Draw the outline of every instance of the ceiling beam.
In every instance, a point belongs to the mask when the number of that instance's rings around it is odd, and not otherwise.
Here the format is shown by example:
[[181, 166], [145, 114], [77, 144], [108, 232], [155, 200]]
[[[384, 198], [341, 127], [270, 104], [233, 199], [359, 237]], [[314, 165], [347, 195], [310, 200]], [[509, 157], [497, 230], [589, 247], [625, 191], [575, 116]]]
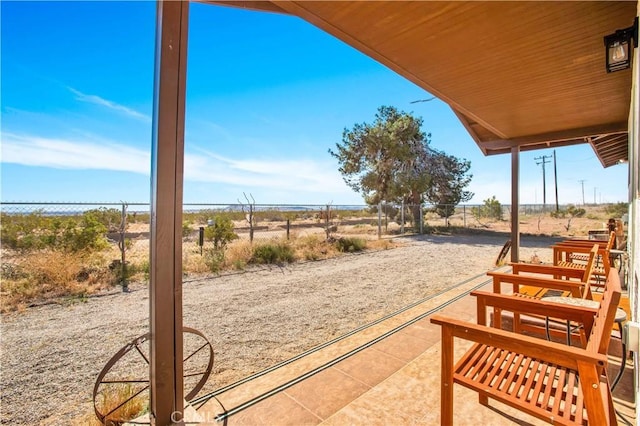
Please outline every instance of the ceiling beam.
[[[531, 151], [535, 150], [551, 148], [556, 148], [577, 145], [587, 143], [586, 139], [576, 139], [572, 140], [568, 140], [550, 143], [544, 143], [529, 145], [514, 145], [518, 146], [521, 152], [526, 151]], [[483, 152], [488, 156], [511, 153], [511, 148], [507, 147], [501, 147], [499, 148], [487, 149], [483, 149]]]
[[[529, 145], [552, 144], [557, 145], [558, 142], [589, 138], [603, 135], [622, 134], [627, 134], [627, 122], [621, 122], [588, 127], [577, 129], [573, 129], [528, 136], [505, 139], [501, 139], [490, 141], [484, 141], [480, 143], [489, 150], [504, 149], [509, 149], [515, 146], [523, 147]], [[578, 143], [587, 142], [586, 139]]]
[[463, 126], [478, 145], [484, 155], [488, 155], [487, 150], [481, 144], [482, 140], [473, 128], [471, 123], [467, 116], [453, 108], [452, 110], [459, 120]]

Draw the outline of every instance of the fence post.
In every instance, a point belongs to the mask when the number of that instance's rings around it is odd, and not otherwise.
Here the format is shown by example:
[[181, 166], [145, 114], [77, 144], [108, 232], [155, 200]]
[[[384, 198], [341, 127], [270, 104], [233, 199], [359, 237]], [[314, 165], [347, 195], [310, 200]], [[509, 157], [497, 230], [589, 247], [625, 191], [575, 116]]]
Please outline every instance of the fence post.
[[383, 203], [379, 202], [378, 207], [378, 239], [381, 239], [381, 235], [382, 217], [382, 204]]
[[125, 239], [126, 231], [126, 218], [127, 204], [123, 202], [122, 205], [121, 221], [120, 228], [120, 236], [119, 247], [121, 251], [121, 274], [122, 286], [123, 292], [129, 292], [128, 285], [126, 262], [126, 243]]
[[286, 239], [289, 240], [290, 238], [290, 219], [287, 219], [286, 224]]
[[463, 227], [467, 228], [466, 227], [466, 205], [463, 205]]
[[403, 234], [404, 234], [404, 226], [405, 222], [404, 211], [405, 209], [404, 200], [402, 200], [401, 205], [401, 228], [400, 233]]
[[199, 229], [199, 236], [198, 243], [200, 247], [200, 251], [201, 257], [203, 254], [204, 237], [204, 233], [205, 229], [204, 226], [200, 226]]
[[329, 239], [330, 235], [330, 222], [329, 218], [330, 214], [330, 205], [326, 205], [325, 225], [326, 238]]
[[420, 218], [420, 234], [423, 234], [424, 232], [424, 219], [423, 208], [422, 203], [419, 204]]

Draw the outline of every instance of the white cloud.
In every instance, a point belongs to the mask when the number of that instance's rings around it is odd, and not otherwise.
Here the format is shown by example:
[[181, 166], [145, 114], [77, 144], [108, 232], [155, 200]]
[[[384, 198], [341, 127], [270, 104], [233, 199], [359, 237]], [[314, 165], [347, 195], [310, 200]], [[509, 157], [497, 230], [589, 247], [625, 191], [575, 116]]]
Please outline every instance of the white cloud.
[[147, 115], [141, 113], [125, 106], [121, 105], [109, 100], [100, 97], [95, 95], [91, 95], [85, 94], [71, 87], [67, 87], [67, 89], [76, 95], [76, 99], [83, 102], [91, 103], [96, 105], [103, 106], [116, 111], [121, 112], [133, 118], [149, 123], [151, 122], [151, 118]]
[[[326, 194], [337, 193], [342, 194], [351, 192], [343, 182], [335, 166], [329, 162], [320, 162], [304, 159], [273, 160], [269, 159], [237, 159], [226, 158], [211, 152], [185, 153], [185, 181], [216, 183], [243, 187], [268, 188], [281, 191], [297, 191]], [[9, 133], [2, 133], [2, 162], [33, 166], [69, 169], [122, 171], [150, 175], [150, 151], [141, 150], [113, 142], [89, 140], [70, 140], [47, 138]]]
[[120, 144], [114, 143], [97, 143], [89, 141], [82, 142], [7, 133], [2, 133], [2, 162], [33, 166], [67, 169], [95, 169], [121, 171], [149, 174], [150, 156], [148, 152]]

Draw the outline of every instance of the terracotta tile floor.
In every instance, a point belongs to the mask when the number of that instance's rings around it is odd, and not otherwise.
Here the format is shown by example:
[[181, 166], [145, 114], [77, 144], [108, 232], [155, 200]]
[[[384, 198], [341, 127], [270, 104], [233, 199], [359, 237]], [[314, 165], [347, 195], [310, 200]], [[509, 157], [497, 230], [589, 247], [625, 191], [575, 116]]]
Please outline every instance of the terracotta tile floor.
[[[455, 288], [424, 301], [418, 305], [322, 349], [217, 395], [198, 407], [197, 411], [201, 421], [231, 425], [391, 425], [424, 425], [439, 424], [440, 384], [440, 328], [429, 322], [429, 315], [436, 311], [468, 321], [475, 321], [476, 304], [474, 298], [465, 294], [481, 285], [483, 290], [492, 291], [486, 277], [482, 276], [461, 284]], [[547, 424], [537, 419], [494, 401], [490, 401], [490, 407], [480, 406], [476, 393], [456, 385], [454, 392], [456, 424], [510, 425]], [[628, 360], [625, 374], [613, 395], [621, 424], [635, 423], [635, 404], [633, 400], [632, 362]], [[620, 365], [620, 342], [615, 337], [611, 343], [610, 370], [613, 378]], [[456, 351], [460, 356], [470, 344], [457, 342]]]

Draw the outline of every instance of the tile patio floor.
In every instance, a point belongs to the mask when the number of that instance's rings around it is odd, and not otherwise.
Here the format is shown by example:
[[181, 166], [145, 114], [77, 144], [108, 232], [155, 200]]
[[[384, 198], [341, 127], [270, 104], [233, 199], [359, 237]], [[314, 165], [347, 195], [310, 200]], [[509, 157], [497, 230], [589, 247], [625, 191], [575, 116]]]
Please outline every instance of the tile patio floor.
[[[235, 387], [229, 387], [203, 403], [195, 404], [199, 418], [192, 420], [230, 425], [439, 425], [440, 394], [440, 328], [428, 322], [430, 315], [436, 312], [466, 320], [475, 322], [475, 298], [468, 296], [469, 291], [477, 288], [492, 291], [485, 275], [462, 283], [450, 290], [437, 295], [335, 342]], [[546, 423], [492, 400], [489, 407], [480, 405], [476, 393], [455, 384], [454, 401], [456, 424], [461, 425], [537, 425]], [[632, 361], [627, 361], [625, 373], [614, 394], [619, 424], [635, 424], [635, 404], [633, 400]], [[620, 346], [618, 338], [612, 338], [610, 354], [610, 377], [614, 377], [620, 365]], [[470, 344], [459, 342], [455, 351], [462, 354]]]

